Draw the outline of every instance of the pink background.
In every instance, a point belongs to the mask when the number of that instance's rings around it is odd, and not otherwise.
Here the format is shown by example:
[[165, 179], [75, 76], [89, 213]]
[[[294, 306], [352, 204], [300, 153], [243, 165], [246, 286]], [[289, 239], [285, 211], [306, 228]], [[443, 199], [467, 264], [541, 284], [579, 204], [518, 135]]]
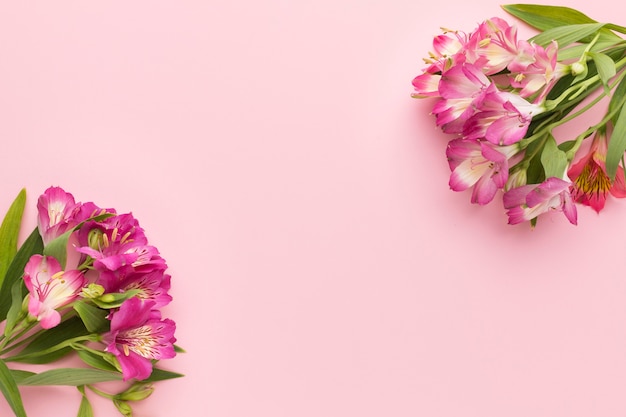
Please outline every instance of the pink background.
[[[578, 227], [570, 226], [562, 215], [543, 218], [537, 229], [508, 226], [500, 201], [483, 208], [469, 204], [469, 193], [452, 193], [447, 186], [449, 171], [444, 155], [446, 140], [429, 116], [430, 102], [410, 99], [411, 83], [441, 26], [470, 31], [485, 18], [505, 15], [496, 1], [351, 0], [181, 1], [4, 1], [0, 6], [0, 179], [0, 210], [4, 211], [22, 186], [29, 194], [25, 232], [33, 229], [36, 197], [49, 185], [62, 185], [78, 199], [133, 212], [170, 265], [175, 300], [165, 313], [177, 321], [179, 343], [189, 351], [162, 366], [188, 375], [184, 379], [160, 383], [154, 396], [136, 406], [136, 416], [286, 417], [403, 416], [456, 417], [617, 417], [626, 414], [626, 279], [623, 262], [626, 201], [610, 201], [601, 215], [580, 207]], [[24, 388], [29, 417], [75, 416], [79, 396], [73, 388]], [[605, 22], [624, 15], [612, 0], [562, 2]], [[97, 402], [96, 417], [117, 415], [109, 403]], [[0, 416], [11, 414], [6, 405], [0, 405]]]

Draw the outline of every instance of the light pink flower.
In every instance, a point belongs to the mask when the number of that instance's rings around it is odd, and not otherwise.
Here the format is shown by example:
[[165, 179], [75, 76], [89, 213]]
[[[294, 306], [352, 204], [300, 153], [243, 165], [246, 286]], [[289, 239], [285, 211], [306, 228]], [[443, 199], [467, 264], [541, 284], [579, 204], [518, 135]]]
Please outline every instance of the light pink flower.
[[533, 44], [534, 52], [534, 62], [518, 72], [511, 74], [511, 84], [515, 89], [520, 89], [519, 93], [522, 97], [527, 98], [533, 95], [535, 102], [544, 98], [554, 84], [567, 72], [566, 66], [557, 61], [557, 57], [558, 47], [556, 42], [553, 42], [545, 48], [539, 45]]
[[439, 92], [438, 88], [441, 78], [441, 74], [434, 74], [426, 72], [419, 75], [413, 79], [412, 84], [415, 90], [411, 97], [418, 98], [435, 97], [439, 97]]
[[76, 270], [62, 271], [61, 266], [55, 258], [41, 255], [33, 255], [25, 266], [24, 273], [24, 282], [30, 293], [28, 308], [30, 314], [39, 320], [41, 327], [47, 329], [54, 327], [60, 323], [61, 316], [57, 309], [66, 305], [76, 299], [86, 282], [85, 278], [81, 272]]
[[524, 69], [529, 65], [534, 62], [534, 52], [532, 47], [528, 42], [524, 41], [518, 42], [517, 37], [517, 28], [508, 24], [506, 21], [500, 18], [494, 17], [480, 24], [476, 31], [471, 34], [466, 50], [466, 54], [468, 58], [468, 62], [480, 62], [480, 66], [486, 75], [492, 75], [498, 73], [505, 69], [512, 71], [519, 71]]
[[533, 116], [542, 112], [544, 107], [530, 103], [518, 95], [507, 92], [493, 92], [485, 95], [474, 115], [470, 118], [464, 126], [463, 133], [469, 139], [485, 139], [494, 144], [501, 145], [509, 145], [518, 142], [525, 136]]
[[447, 133], [461, 133], [465, 123], [474, 113], [476, 107], [480, 107], [482, 101], [486, 94], [496, 91], [496, 87], [482, 72], [479, 68], [471, 64], [461, 64], [453, 67], [442, 75], [439, 85], [439, 93], [443, 99], [437, 102], [434, 107], [432, 112], [436, 115], [437, 124]]
[[577, 211], [570, 192], [571, 183], [567, 181], [554, 177], [550, 177], [540, 184], [536, 184], [526, 185], [512, 189], [506, 192], [503, 197], [503, 203], [509, 217], [508, 224], [517, 224], [537, 218], [538, 216], [551, 210], [562, 211], [571, 224], [577, 224]]
[[483, 205], [492, 201], [498, 189], [503, 188], [507, 181], [508, 175], [508, 159], [516, 152], [512, 147], [496, 149], [495, 145], [482, 141], [467, 139], [456, 139], [449, 142], [447, 149], [447, 155], [450, 168], [452, 172], [449, 183], [451, 189], [455, 191], [463, 191], [474, 186], [470, 202]]
[[620, 199], [626, 197], [626, 183], [624, 179], [624, 169], [619, 165], [614, 183], [612, 183], [606, 172], [607, 136], [603, 133], [598, 132], [594, 138], [589, 151], [576, 163], [572, 165], [568, 171], [568, 175], [574, 183], [573, 188], [573, 196], [575, 201], [591, 207], [598, 213], [604, 208], [608, 193]]
[[153, 301], [146, 301], [135, 298], [130, 298], [123, 303], [118, 310], [112, 313], [110, 331], [102, 337], [107, 346], [104, 350], [115, 355], [121, 367], [124, 381], [131, 379], [144, 380], [152, 374], [152, 360], [157, 360], [173, 358], [175, 354], [173, 345], [176, 340], [174, 336], [175, 324], [172, 320], [166, 319], [162, 320], [158, 310], [153, 310], [154, 305]]

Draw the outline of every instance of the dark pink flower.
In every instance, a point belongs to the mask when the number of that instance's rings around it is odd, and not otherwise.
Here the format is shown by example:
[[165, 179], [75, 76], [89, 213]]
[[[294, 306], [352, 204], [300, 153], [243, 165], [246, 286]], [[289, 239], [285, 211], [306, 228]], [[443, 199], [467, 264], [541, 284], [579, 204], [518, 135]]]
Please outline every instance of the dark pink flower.
[[93, 258], [93, 267], [100, 271], [121, 271], [125, 273], [135, 271], [147, 272], [157, 269], [166, 269], [166, 264], [156, 248], [148, 244], [143, 230], [136, 219], [130, 214], [123, 214], [110, 217], [100, 222], [88, 222], [79, 230], [79, 245], [77, 251]]
[[136, 297], [146, 300], [152, 300], [155, 304], [152, 308], [160, 308], [168, 304], [173, 299], [168, 293], [170, 286], [171, 275], [167, 274], [161, 268], [147, 273], [132, 272], [128, 274], [121, 274], [117, 272], [103, 271], [99, 276], [96, 283], [102, 285], [107, 293], [116, 292], [124, 292], [130, 290], [140, 290]]
[[176, 340], [174, 336], [175, 324], [171, 319], [161, 319], [159, 311], [153, 310], [154, 302], [150, 301], [144, 301], [138, 298], [130, 298], [123, 303], [118, 310], [111, 314], [111, 330], [103, 336], [103, 340], [107, 345], [104, 350], [115, 355], [121, 367], [124, 380], [134, 379], [143, 380], [149, 377], [152, 372], [152, 360], [157, 360], [173, 358], [175, 354], [173, 345]]

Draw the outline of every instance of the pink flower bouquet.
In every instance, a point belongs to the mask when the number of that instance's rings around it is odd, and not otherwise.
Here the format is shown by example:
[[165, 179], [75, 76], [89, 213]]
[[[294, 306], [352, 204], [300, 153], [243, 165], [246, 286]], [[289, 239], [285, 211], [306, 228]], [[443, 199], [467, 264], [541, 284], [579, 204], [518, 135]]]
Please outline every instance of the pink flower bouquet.
[[[609, 195], [618, 198], [626, 197], [626, 185], [623, 159], [626, 148], [626, 70], [626, 42], [619, 34], [626, 34], [626, 27], [598, 22], [571, 8], [539, 5], [517, 4], [503, 6], [505, 11], [538, 30], [538, 34], [527, 40], [519, 39], [516, 27], [497, 17], [485, 20], [469, 33], [447, 30], [433, 39], [433, 50], [425, 61], [427, 66], [413, 79], [414, 97], [434, 99], [432, 111], [438, 127], [451, 136], [446, 152], [451, 172], [449, 184], [453, 191], [471, 190], [471, 202], [481, 205], [489, 204], [500, 194], [510, 224], [529, 222], [534, 227], [541, 215], [549, 211], [561, 211], [570, 223], [577, 224], [577, 204], [585, 205], [600, 213]], [[574, 137], [557, 137], [554, 129], [579, 117], [591, 108], [606, 103], [606, 110], [601, 118], [586, 124], [587, 128]]]
[[[16, 417], [27, 417], [19, 386], [48, 385], [76, 386], [81, 394], [77, 417], [94, 416], [87, 393], [91, 392], [111, 400], [123, 416], [132, 416], [132, 410], [129, 401], [140, 401], [153, 393], [153, 382], [183, 376], [157, 367], [158, 361], [174, 357], [181, 349], [175, 345], [175, 323], [161, 314], [160, 308], [170, 303], [170, 275], [166, 273], [167, 266], [156, 247], [150, 245], [142, 228], [132, 214], [119, 214], [112, 208], [103, 209], [92, 203], [78, 203], [71, 194], [58, 187], [50, 187], [38, 199], [38, 226], [21, 245], [17, 245], [26, 198], [25, 191], [21, 191], [9, 209], [0, 228], [0, 320], [3, 325], [0, 335], [0, 388]], [[53, 367], [54, 362], [73, 353], [83, 365], [73, 368]], [[11, 367], [12, 363], [49, 364], [49, 369], [37, 373]], [[106, 392], [99, 384], [109, 381], [120, 381], [124, 388], [113, 393]]]

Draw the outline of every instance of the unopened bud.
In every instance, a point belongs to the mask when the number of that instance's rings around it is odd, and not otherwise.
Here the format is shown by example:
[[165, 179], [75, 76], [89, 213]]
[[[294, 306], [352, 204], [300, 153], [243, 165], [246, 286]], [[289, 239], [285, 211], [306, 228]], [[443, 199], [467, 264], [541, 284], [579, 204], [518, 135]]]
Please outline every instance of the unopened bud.
[[103, 286], [94, 283], [90, 283], [88, 286], [83, 288], [81, 292], [81, 295], [85, 298], [94, 299], [92, 298], [97, 298], [103, 295], [105, 290]]
[[139, 385], [134, 385], [125, 391], [118, 394], [116, 398], [123, 401], [139, 401], [144, 399], [150, 396], [154, 392], [154, 387], [148, 384], [137, 384]]
[[573, 75], [579, 75], [585, 73], [587, 69], [586, 65], [580, 62], [576, 62], [570, 65], [572, 66], [570, 67], [572, 76]]
[[113, 400], [113, 402], [115, 406], [121, 414], [125, 417], [132, 417], [132, 408], [126, 402], [117, 400]]

